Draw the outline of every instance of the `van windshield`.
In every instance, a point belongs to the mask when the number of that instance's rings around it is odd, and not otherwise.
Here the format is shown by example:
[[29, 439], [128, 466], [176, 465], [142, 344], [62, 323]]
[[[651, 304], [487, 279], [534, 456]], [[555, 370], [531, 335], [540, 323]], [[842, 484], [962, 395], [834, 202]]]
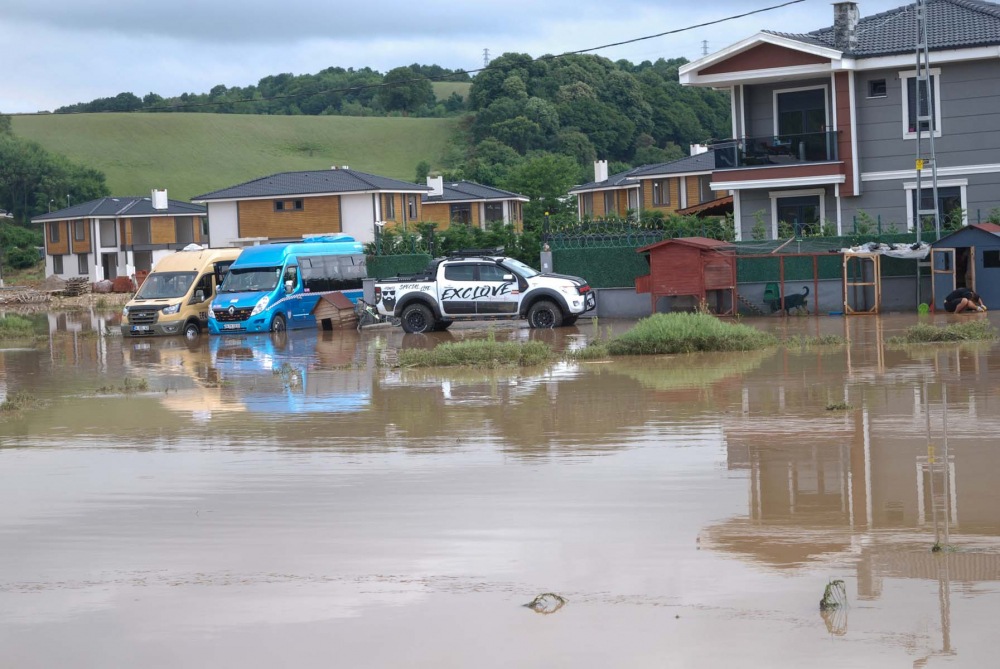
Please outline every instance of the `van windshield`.
[[135, 297], [138, 300], [176, 298], [185, 296], [197, 275], [196, 272], [153, 272], [146, 277]]
[[267, 267], [265, 268], [230, 268], [225, 280], [219, 292], [225, 293], [272, 291], [277, 285], [282, 271], [281, 267]]

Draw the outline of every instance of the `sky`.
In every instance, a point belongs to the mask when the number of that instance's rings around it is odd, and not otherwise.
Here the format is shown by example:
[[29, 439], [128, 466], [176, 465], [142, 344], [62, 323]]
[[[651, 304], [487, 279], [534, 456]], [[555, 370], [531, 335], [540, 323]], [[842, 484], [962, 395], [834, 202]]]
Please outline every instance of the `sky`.
[[[119, 0], [2, 0], [0, 17], [0, 112], [33, 112], [130, 91], [140, 96], [152, 91], [165, 96], [206, 92], [216, 85], [245, 86], [278, 72], [313, 73], [330, 66], [387, 69], [416, 62], [464, 69], [482, 66], [484, 47], [494, 56], [505, 52], [560, 53], [679, 28], [778, 3], [783, 0], [717, 0], [712, 3], [672, 0], [613, 3], [601, 0], [479, 0], [475, 2], [379, 0], [372, 2], [297, 0], [173, 0], [162, 2]], [[714, 26], [595, 52], [614, 60], [625, 58], [635, 62], [683, 56], [692, 61], [700, 56], [704, 39], [712, 52], [763, 29], [804, 32], [833, 24], [830, 0], [806, 0], [800, 4]], [[863, 16], [906, 4], [903, 0], [873, 0], [859, 3]]]

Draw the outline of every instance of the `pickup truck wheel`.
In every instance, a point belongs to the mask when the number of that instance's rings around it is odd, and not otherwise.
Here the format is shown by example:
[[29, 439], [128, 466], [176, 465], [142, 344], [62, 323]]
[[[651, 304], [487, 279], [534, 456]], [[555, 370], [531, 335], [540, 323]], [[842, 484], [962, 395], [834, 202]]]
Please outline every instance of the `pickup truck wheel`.
[[563, 323], [563, 315], [561, 309], [554, 303], [548, 300], [540, 300], [531, 306], [528, 312], [527, 317], [530, 327], [535, 328], [551, 328], [560, 327]]
[[435, 328], [435, 323], [433, 315], [429, 308], [421, 304], [413, 304], [406, 307], [403, 311], [401, 315], [402, 326], [405, 332], [413, 334], [418, 334], [430, 331]]
[[448, 329], [455, 321], [438, 321], [435, 325], [433, 329], [436, 331], [444, 331]]

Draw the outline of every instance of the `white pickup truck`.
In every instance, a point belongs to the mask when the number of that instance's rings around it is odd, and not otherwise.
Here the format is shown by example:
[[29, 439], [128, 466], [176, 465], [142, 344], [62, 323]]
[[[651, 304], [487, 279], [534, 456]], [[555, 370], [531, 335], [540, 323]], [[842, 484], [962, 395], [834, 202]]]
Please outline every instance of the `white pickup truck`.
[[456, 320], [526, 319], [532, 328], [549, 328], [572, 325], [578, 317], [596, 307], [596, 298], [588, 283], [582, 278], [556, 274], [542, 274], [514, 258], [502, 256], [502, 249], [453, 252], [447, 257], [434, 260], [424, 272], [413, 276], [379, 280], [375, 286], [375, 302], [380, 315], [399, 317], [403, 329], [410, 334], [447, 329]]

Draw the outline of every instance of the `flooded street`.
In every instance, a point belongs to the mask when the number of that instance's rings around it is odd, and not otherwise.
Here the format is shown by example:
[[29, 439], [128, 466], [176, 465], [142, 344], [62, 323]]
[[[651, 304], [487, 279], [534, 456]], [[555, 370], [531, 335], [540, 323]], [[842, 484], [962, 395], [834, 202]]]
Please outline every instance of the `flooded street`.
[[[838, 667], [994, 666], [994, 630], [1000, 592], [1000, 344], [890, 348], [883, 342], [919, 320], [916, 316], [743, 319], [784, 338], [822, 334], [849, 335], [848, 348], [804, 349], [798, 344], [760, 352], [639, 358], [529, 370], [401, 370], [390, 367], [396, 350], [485, 334], [480, 328], [406, 337], [397, 329], [226, 338], [124, 340], [102, 333], [118, 316], [82, 313], [36, 315], [49, 340], [36, 348], [0, 351], [0, 393], [29, 392], [40, 404], [0, 419], [0, 667], [343, 666], [529, 667], [776, 666]], [[583, 323], [552, 332], [498, 327], [496, 338], [541, 338], [560, 349], [583, 347], [595, 329]], [[818, 603], [828, 582], [844, 580], [849, 608], [821, 614]], [[522, 606], [543, 593], [557, 593], [569, 601], [550, 616]], [[122, 392], [125, 379], [148, 382], [148, 389]], [[854, 410], [827, 411], [834, 402], [848, 402]], [[631, 323], [600, 323], [623, 332]]]

